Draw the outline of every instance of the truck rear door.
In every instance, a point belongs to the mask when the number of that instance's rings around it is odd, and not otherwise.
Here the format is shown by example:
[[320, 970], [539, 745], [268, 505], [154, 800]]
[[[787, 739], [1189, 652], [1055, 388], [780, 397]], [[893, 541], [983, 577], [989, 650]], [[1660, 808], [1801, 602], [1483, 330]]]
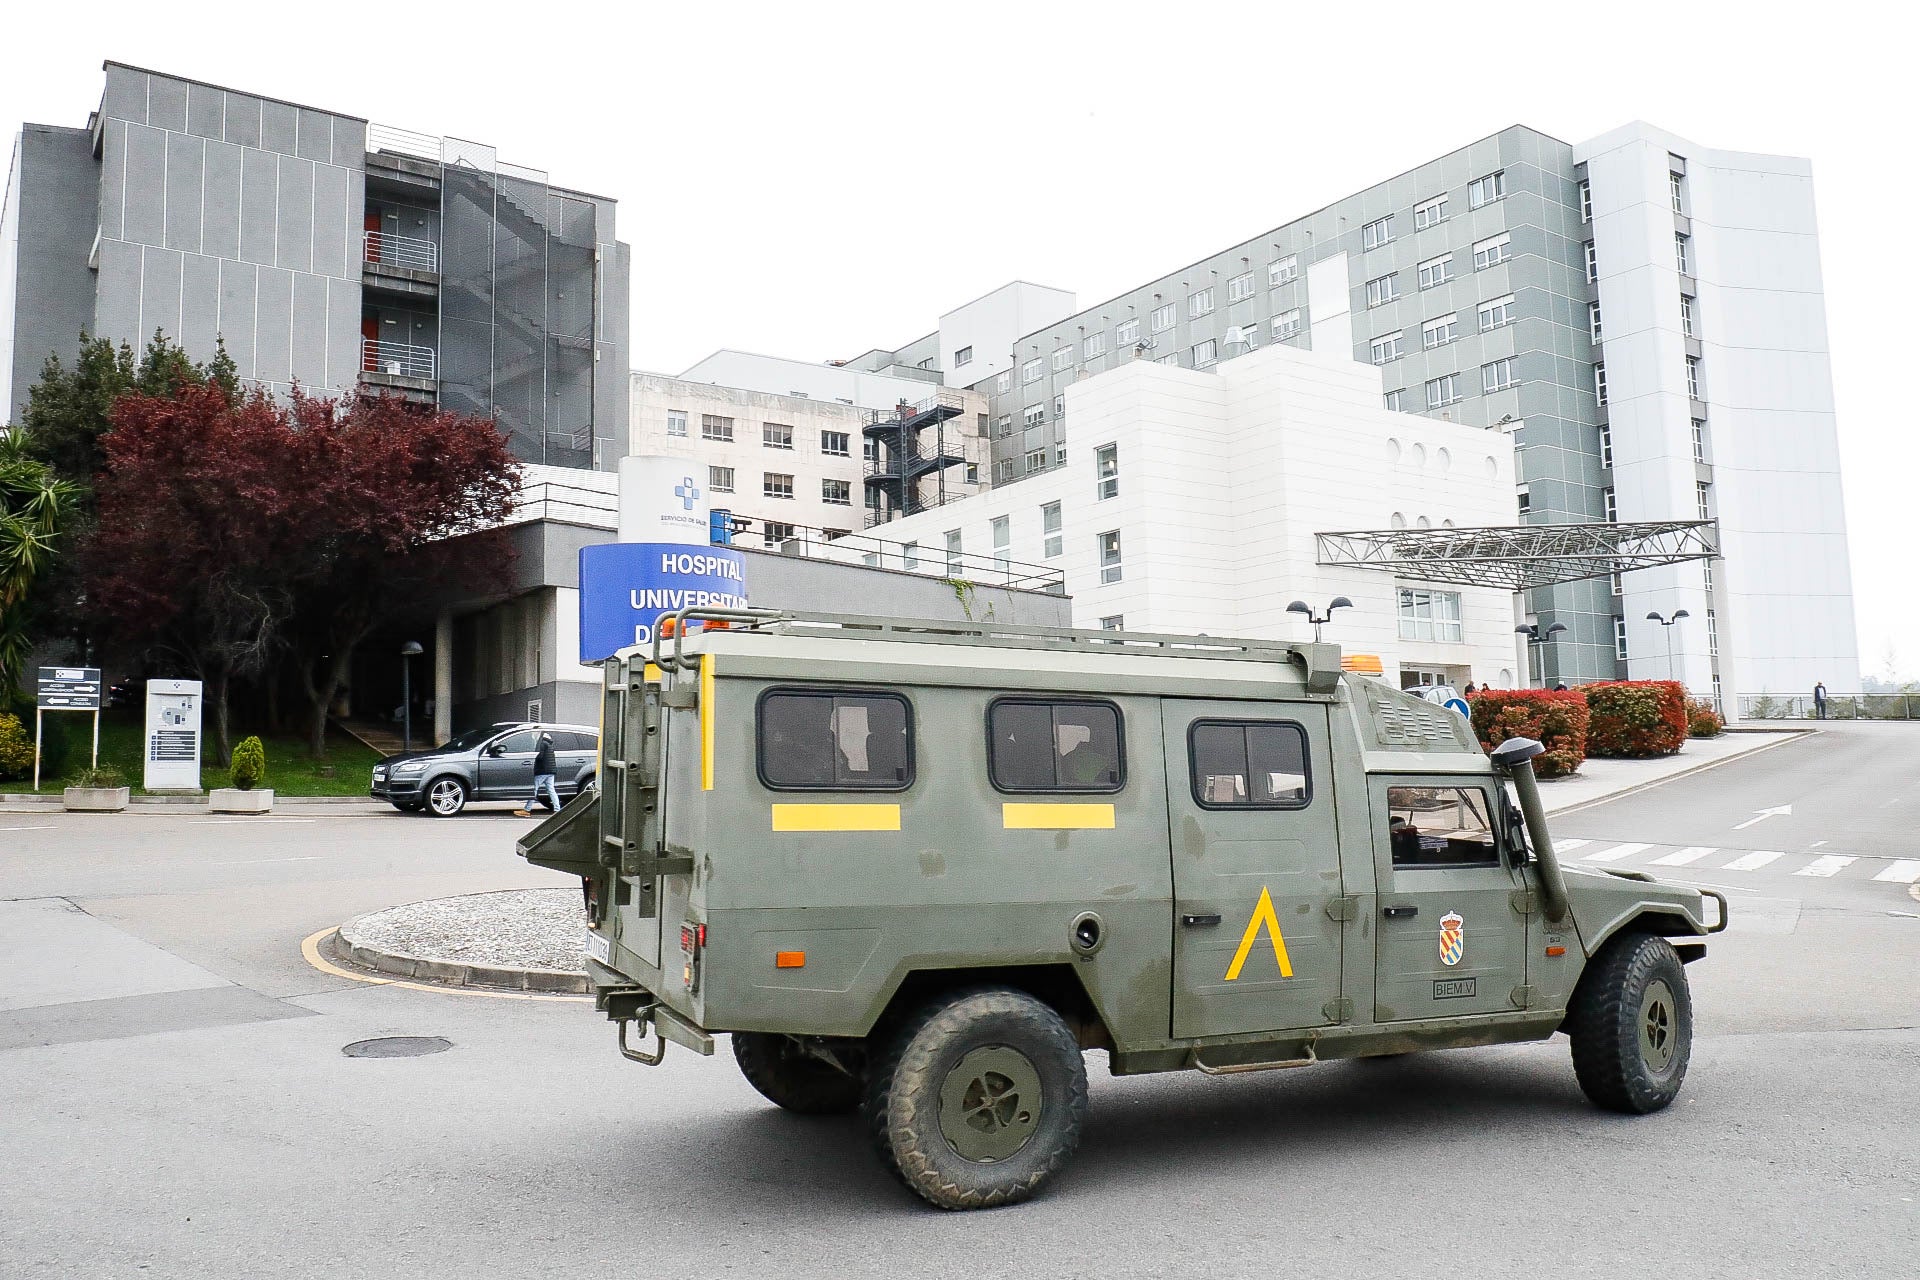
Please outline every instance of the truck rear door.
[[1162, 708], [1175, 900], [1172, 1036], [1185, 1038], [1315, 1027], [1334, 1021], [1341, 983], [1342, 929], [1327, 907], [1343, 894], [1326, 707], [1316, 704], [1165, 699]]

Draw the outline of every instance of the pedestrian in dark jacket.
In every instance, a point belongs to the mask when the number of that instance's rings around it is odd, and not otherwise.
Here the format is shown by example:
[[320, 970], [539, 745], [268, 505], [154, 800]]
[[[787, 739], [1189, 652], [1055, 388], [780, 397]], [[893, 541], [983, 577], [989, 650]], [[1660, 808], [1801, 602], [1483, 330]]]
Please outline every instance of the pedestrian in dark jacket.
[[534, 761], [534, 776], [533, 795], [528, 807], [519, 811], [522, 816], [531, 816], [532, 801], [538, 801], [552, 813], [557, 813], [561, 807], [557, 792], [556, 777], [556, 761], [552, 736], [543, 730], [540, 734]]

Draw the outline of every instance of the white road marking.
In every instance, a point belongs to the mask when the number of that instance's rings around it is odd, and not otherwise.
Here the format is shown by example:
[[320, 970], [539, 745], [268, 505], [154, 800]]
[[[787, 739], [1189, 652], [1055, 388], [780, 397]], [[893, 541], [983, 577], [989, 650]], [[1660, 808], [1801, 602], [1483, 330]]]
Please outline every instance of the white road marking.
[[1733, 827], [1735, 831], [1742, 830], [1757, 824], [1772, 816], [1786, 816], [1791, 815], [1792, 805], [1786, 805], [1758, 810], [1755, 816]]
[[1686, 865], [1717, 851], [1713, 847], [1688, 847], [1652, 860], [1653, 865], [1675, 866]]
[[1808, 847], [1813, 848], [1818, 848], [1829, 843], [1827, 840], [1818, 840], [1820, 841], [1815, 841]]
[[228, 861], [219, 861], [209, 864], [217, 866], [250, 865], [269, 863], [281, 863], [303, 861], [319, 860], [319, 856], [306, 856]]
[[1751, 871], [1767, 865], [1784, 856], [1781, 851], [1755, 851], [1744, 854], [1719, 869], [1729, 871]]
[[1920, 879], [1920, 860], [1905, 859], [1896, 861], [1873, 877], [1873, 881], [1910, 884]]
[[1584, 847], [1592, 842], [1582, 839], [1575, 839], [1571, 840], [1554, 840], [1555, 853], [1566, 853]]
[[[230, 819], [188, 819], [189, 825], [242, 825], [256, 820], [249, 818], [234, 818]], [[260, 815], [265, 819], [278, 825], [313, 823], [318, 819], [283, 818]]]
[[1601, 862], [1612, 862], [1627, 858], [1652, 846], [1644, 843], [1624, 843], [1589, 854], [1582, 861]]
[[1794, 875], [1828, 878], [1833, 876], [1856, 860], [1854, 856], [1840, 855], [1825, 855], [1795, 872]]
[[55, 829], [54, 825], [42, 825], [40, 826], [22, 826], [0, 827], [0, 831], [34, 831]]

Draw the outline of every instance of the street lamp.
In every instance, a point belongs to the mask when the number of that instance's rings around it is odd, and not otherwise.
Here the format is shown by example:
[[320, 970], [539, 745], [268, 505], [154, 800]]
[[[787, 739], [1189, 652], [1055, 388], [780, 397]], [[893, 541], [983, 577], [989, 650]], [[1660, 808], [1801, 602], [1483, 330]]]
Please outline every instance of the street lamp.
[[1669, 617], [1663, 617], [1658, 611], [1647, 613], [1647, 619], [1661, 624], [1665, 630], [1669, 680], [1674, 679], [1674, 668], [1672, 650], [1672, 636], [1671, 627], [1680, 620], [1691, 615], [1684, 609], [1678, 609]]
[[1555, 622], [1549, 625], [1543, 633], [1537, 623], [1515, 626], [1515, 633], [1527, 635], [1529, 646], [1528, 654], [1530, 667], [1539, 669], [1538, 679], [1543, 686], [1545, 682], [1543, 657], [1532, 647], [1551, 642], [1555, 636], [1568, 630], [1567, 625]]
[[1305, 601], [1295, 600], [1286, 607], [1286, 612], [1305, 615], [1314, 628], [1316, 644], [1321, 640], [1321, 627], [1330, 620], [1333, 610], [1344, 607], [1349, 608], [1353, 607], [1352, 603], [1346, 596], [1336, 596], [1329, 603], [1324, 612], [1316, 616], [1311, 607]]
[[401, 648], [403, 684], [403, 751], [411, 752], [411, 716], [410, 671], [411, 659], [424, 653], [423, 647], [418, 641], [406, 641]]

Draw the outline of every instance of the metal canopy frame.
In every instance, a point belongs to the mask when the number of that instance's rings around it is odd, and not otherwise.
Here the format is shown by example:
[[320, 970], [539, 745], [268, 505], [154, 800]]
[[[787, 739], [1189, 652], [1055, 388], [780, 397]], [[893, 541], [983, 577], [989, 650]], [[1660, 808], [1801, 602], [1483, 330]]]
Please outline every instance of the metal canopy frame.
[[1652, 567], [1716, 558], [1719, 554], [1717, 520], [1622, 522], [1459, 528], [1399, 529], [1316, 533], [1319, 564], [1356, 567], [1433, 583], [1525, 590]]

